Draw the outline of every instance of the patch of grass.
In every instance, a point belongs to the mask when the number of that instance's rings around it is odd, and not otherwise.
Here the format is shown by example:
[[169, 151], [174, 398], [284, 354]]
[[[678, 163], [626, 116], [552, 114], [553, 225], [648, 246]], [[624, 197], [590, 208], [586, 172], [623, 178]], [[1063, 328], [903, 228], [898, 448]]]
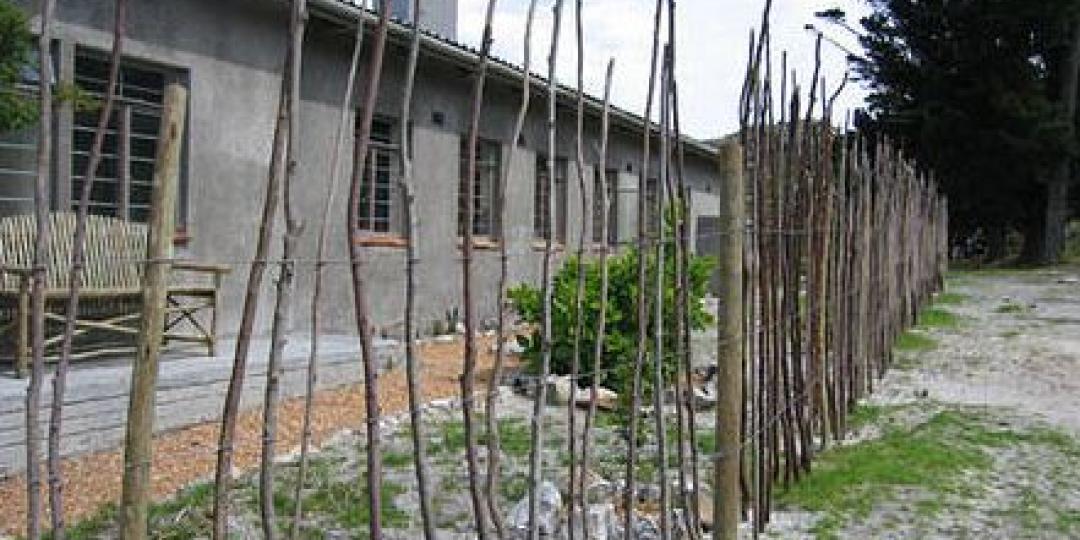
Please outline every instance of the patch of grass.
[[956, 293], [944, 292], [934, 296], [934, 305], [956, 305], [965, 303], [970, 300], [970, 296], [962, 293]]
[[937, 347], [937, 341], [930, 337], [920, 332], [908, 330], [902, 333], [896, 341], [895, 345], [896, 351], [907, 352], [920, 352], [932, 350]]
[[999, 334], [1001, 338], [1008, 339], [1013, 339], [1024, 334], [1019, 330], [1014, 329], [1010, 329], [1002, 332]]
[[512, 502], [516, 502], [524, 498], [528, 491], [529, 482], [527, 476], [523, 475], [517, 475], [512, 477], [505, 477], [501, 479], [499, 488], [502, 495], [505, 499]]
[[994, 308], [994, 312], [1000, 314], [1023, 314], [1029, 312], [1030, 308], [1023, 304], [1011, 301], [1006, 301]]
[[[833, 538], [849, 521], [864, 518], [878, 505], [895, 497], [898, 488], [924, 496], [915, 501], [916, 514], [924, 519], [938, 514], [949, 501], [946, 497], [952, 495], [974, 496], [966, 492], [977, 489], [977, 477], [970, 474], [988, 471], [993, 465], [993, 449], [1027, 444], [1051, 448], [1056, 452], [1074, 459], [1080, 457], [1080, 441], [1066, 433], [1045, 427], [1017, 428], [1004, 423], [994, 422], [973, 411], [962, 409], [944, 409], [915, 427], [882, 426], [884, 433], [880, 438], [855, 445], [836, 447], [821, 454], [811, 474], [803, 481], [779, 492], [777, 499], [781, 504], [822, 513], [822, 517], [812, 529], [820, 538]], [[1039, 508], [1044, 505], [1035, 492], [1023, 493], [1009, 512], [1027, 529], [1036, 529], [1044, 524]], [[859, 406], [849, 417], [852, 424], [882, 424], [890, 409], [878, 406]], [[1056, 527], [1066, 534], [1080, 528], [1080, 513], [1055, 511]]]
[[411, 465], [413, 462], [413, 457], [411, 453], [392, 451], [391, 452], [387, 452], [382, 455], [383, 465], [388, 468], [402, 468]]
[[715, 430], [710, 429], [706, 430], [699, 430], [696, 434], [697, 441], [697, 446], [699, 454], [712, 454], [716, 452], [716, 434]]
[[[370, 510], [365, 492], [358, 481], [348, 481], [331, 483], [320, 486], [315, 492], [304, 498], [304, 507], [309, 515], [316, 514], [324, 514], [332, 518], [336, 525], [357, 530], [365, 530], [370, 519]], [[384, 481], [380, 487], [381, 515], [382, 523], [389, 528], [401, 528], [408, 527], [410, 523], [410, 515], [393, 505], [393, 498], [406, 492], [406, 488], [400, 485]]]
[[918, 325], [925, 328], [943, 328], [945, 329], [958, 327], [960, 323], [960, 318], [951, 312], [942, 308], [932, 307], [922, 311], [918, 317]]
[[[505, 418], [498, 420], [500, 447], [506, 453], [513, 456], [523, 456], [528, 455], [531, 445], [531, 431], [529, 425], [521, 418]], [[466, 440], [463, 420], [451, 420], [437, 426], [431, 430], [439, 435], [429, 444], [429, 453], [433, 455], [452, 454], [464, 451], [466, 446]], [[477, 444], [482, 446], [487, 444], [486, 422], [482, 416], [478, 415], [475, 425]], [[547, 442], [555, 443], [550, 435]]]
[[1080, 510], [1061, 510], [1056, 512], [1055, 523], [1057, 530], [1064, 535], [1071, 536], [1074, 534], [1080, 534]]
[[[117, 517], [117, 508], [115, 504], [109, 503], [90, 517], [82, 520], [67, 528], [65, 532], [66, 538], [70, 540], [95, 540], [116, 523]], [[48, 540], [53, 538], [51, 531], [42, 536]]]
[[[984, 470], [992, 464], [990, 456], [976, 445], [964, 442], [954, 443], [953, 431], [968, 429], [962, 418], [942, 412], [923, 424], [910, 429], [888, 429], [881, 438], [850, 446], [837, 447], [821, 454], [810, 476], [778, 493], [778, 501], [783, 504], [823, 513], [824, 517], [813, 528], [822, 537], [832, 536], [849, 519], [865, 517], [877, 503], [891, 496], [893, 488], [898, 486], [919, 487], [933, 494], [943, 494], [958, 488], [963, 472], [971, 470]], [[862, 413], [865, 420], [880, 417], [883, 411], [869, 408]]]

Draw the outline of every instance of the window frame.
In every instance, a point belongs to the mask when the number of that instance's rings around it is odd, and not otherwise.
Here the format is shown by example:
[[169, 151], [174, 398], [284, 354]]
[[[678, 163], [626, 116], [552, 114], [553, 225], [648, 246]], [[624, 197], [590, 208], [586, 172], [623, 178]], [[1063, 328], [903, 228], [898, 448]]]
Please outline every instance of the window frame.
[[[537, 153], [534, 180], [533, 217], [533, 238], [538, 242], [546, 242], [551, 232], [551, 228], [546, 223], [549, 216], [546, 205], [550, 200], [547, 195], [549, 158], [545, 154]], [[554, 236], [554, 244], [565, 245], [567, 240], [568, 203], [569, 191], [569, 160], [561, 156], [556, 156], [554, 161], [555, 177], [551, 183], [555, 190], [555, 225], [557, 229]]]
[[[119, 80], [106, 138], [106, 146], [111, 136], [115, 150], [110, 154], [105, 147], [95, 180], [95, 190], [110, 180], [115, 184], [111, 202], [92, 199], [91, 214], [95, 207], [113, 209], [108, 215], [120, 219], [138, 222], [145, 221], [132, 214], [134, 209], [148, 210], [164, 103], [164, 93], [169, 84], [178, 83], [189, 88], [188, 71], [181, 67], [148, 61], [137, 57], [125, 56], [121, 60]], [[99, 116], [98, 110], [59, 115], [60, 123], [55, 135], [68, 137], [68, 155], [57, 163], [67, 170], [58, 171], [54, 193], [54, 209], [76, 209], [81, 195], [81, 186]], [[104, 86], [108, 82], [94, 76], [93, 67], [87, 67], [91, 61], [107, 70], [110, 59], [109, 52], [76, 43], [71, 49], [70, 62], [69, 82], [77, 85], [90, 96], [103, 100], [103, 88], [93, 89], [92, 82]], [[186, 124], [182, 142], [177, 198], [175, 242], [183, 242], [189, 240], [189, 169], [190, 153], [189, 149], [190, 127]], [[136, 115], [149, 119], [155, 125], [154, 129], [135, 132], [133, 122]], [[151, 88], [131, 81], [143, 77], [160, 77], [160, 86]], [[114, 177], [103, 176], [102, 167], [107, 167], [107, 158], [114, 161]], [[144, 169], [145, 179], [135, 181], [133, 164]], [[135, 187], [142, 188], [146, 202], [134, 202]], [[150, 146], [153, 150], [138, 157], [132, 153], [142, 146]], [[79, 132], [89, 137], [88, 142], [80, 143]], [[80, 114], [87, 114], [85, 120], [80, 120]], [[142, 140], [144, 144], [132, 144]]]
[[[473, 182], [473, 238], [495, 242], [499, 240], [501, 228], [500, 219], [499, 196], [503, 170], [504, 150], [501, 142], [495, 139], [477, 138], [476, 167]], [[455, 231], [460, 239], [464, 237], [464, 190], [468, 164], [468, 136], [462, 136], [459, 148], [459, 174]], [[488, 215], [483, 215], [485, 207]]]
[[[371, 136], [367, 149], [368, 155], [363, 164], [365, 168], [361, 178], [359, 207], [353, 234], [359, 241], [377, 242], [381, 239], [400, 239], [403, 234], [403, 227], [399, 194], [401, 176], [400, 163], [400, 122], [395, 118], [385, 115], [375, 115], [372, 121]], [[380, 173], [385, 174], [385, 198], [369, 196], [378, 191], [383, 182], [372, 183], [370, 179]], [[354, 127], [354, 137], [358, 137], [362, 115], [358, 110]], [[386, 210], [385, 218], [374, 214], [376, 206], [385, 206]], [[386, 167], [380, 166], [379, 157], [386, 157]], [[384, 224], [384, 230], [374, 227], [375, 222]], [[354, 168], [358, 161], [354, 154]]]

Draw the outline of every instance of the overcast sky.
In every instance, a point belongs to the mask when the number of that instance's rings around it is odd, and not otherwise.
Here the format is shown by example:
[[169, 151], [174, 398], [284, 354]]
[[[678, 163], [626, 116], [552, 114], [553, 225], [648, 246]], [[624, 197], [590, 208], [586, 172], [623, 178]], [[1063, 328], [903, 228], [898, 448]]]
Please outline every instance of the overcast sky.
[[[729, 133], [737, 128], [737, 106], [746, 64], [749, 31], [759, 27], [763, 0], [677, 0], [677, 77], [680, 87], [681, 122], [686, 133], [697, 138], [710, 138]], [[597, 96], [602, 93], [604, 67], [610, 57], [616, 58], [612, 102], [642, 115], [649, 73], [654, 0], [584, 0], [583, 13], [586, 91]], [[813, 67], [814, 35], [803, 27], [814, 20], [813, 12], [833, 7], [844, 9], [853, 23], [867, 11], [864, 0], [774, 0], [771, 20], [775, 66], [779, 65], [779, 51], [788, 50], [790, 68], [798, 70], [800, 81], [808, 80]], [[494, 21], [494, 54], [520, 65], [523, 58], [523, 37], [529, 0], [499, 0]], [[573, 0], [564, 0], [558, 71], [560, 83], [576, 85], [576, 53]], [[532, 56], [533, 71], [546, 73], [554, 0], [539, 0], [534, 26]], [[473, 46], [479, 43], [487, 0], [459, 0], [459, 39]], [[823, 74], [832, 86], [841, 79], [846, 68], [845, 53], [826, 42], [823, 47]], [[837, 113], [861, 105], [864, 93], [857, 85], [850, 85], [838, 101]], [[828, 36], [853, 50], [858, 50], [854, 36], [838, 27], [819, 24]]]

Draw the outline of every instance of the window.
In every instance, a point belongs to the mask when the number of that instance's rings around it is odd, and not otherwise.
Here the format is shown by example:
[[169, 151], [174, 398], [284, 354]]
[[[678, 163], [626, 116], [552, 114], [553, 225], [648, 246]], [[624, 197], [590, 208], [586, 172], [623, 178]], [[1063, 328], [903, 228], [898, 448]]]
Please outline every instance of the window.
[[608, 169], [605, 174], [601, 174], [599, 168], [594, 168], [593, 205], [593, 227], [592, 238], [594, 243], [603, 242], [602, 220], [604, 211], [603, 204], [602, 190], [607, 189], [609, 207], [606, 209], [608, 218], [608, 233], [607, 244], [612, 245], [617, 244], [618, 235], [617, 231], [618, 171], [614, 169]]
[[[90, 196], [90, 213], [145, 223], [149, 215], [154, 168], [165, 86], [172, 76], [163, 70], [125, 61], [121, 65], [113, 112], [108, 124], [96, 177]], [[98, 120], [99, 110], [76, 110], [72, 127], [71, 183], [68, 201], [71, 208], [76, 208], [80, 200]], [[106, 57], [79, 50], [75, 59], [75, 84], [101, 100], [108, 88], [109, 61]], [[178, 227], [183, 229], [185, 213], [183, 202], [186, 191], [186, 167], [181, 166]]]
[[[375, 118], [372, 122], [368, 154], [361, 182], [357, 229], [363, 233], [386, 234], [397, 232], [392, 210], [395, 190], [397, 186], [399, 159], [398, 154], [399, 148], [394, 139], [394, 125], [392, 120], [385, 118]], [[356, 136], [359, 136], [360, 115], [357, 116]]]
[[[548, 157], [538, 154], [536, 162], [536, 182], [534, 192], [534, 237], [547, 240], [551, 232], [548, 221], [549, 217], [549, 206], [548, 188], [549, 168]], [[556, 157], [555, 162], [555, 176], [554, 180], [555, 194], [555, 219], [556, 226], [555, 241], [559, 243], [565, 243], [566, 239], [567, 200], [568, 196], [567, 187], [567, 159]]]
[[[497, 204], [501, 170], [501, 145], [496, 141], [478, 139], [476, 151], [476, 166], [473, 187], [473, 234], [478, 236], [495, 237], [498, 232], [498, 219]], [[458, 205], [458, 235], [463, 237], [465, 230], [465, 213], [466, 180], [468, 172], [468, 138], [462, 138], [460, 149], [460, 175]]]
[[[38, 137], [38, 121], [35, 117], [27, 126], [21, 129], [0, 133], [0, 217], [13, 215], [33, 213], [34, 205], [34, 185], [36, 177]], [[30, 61], [23, 65], [19, 71], [20, 80], [13, 85], [14, 91], [10, 97], [15, 98], [17, 94], [31, 100], [31, 106], [36, 110], [40, 72], [39, 68], [40, 56], [37, 49], [32, 48]], [[59, 56], [54, 53], [51, 57], [53, 61], [53, 83], [57, 74], [56, 63]]]

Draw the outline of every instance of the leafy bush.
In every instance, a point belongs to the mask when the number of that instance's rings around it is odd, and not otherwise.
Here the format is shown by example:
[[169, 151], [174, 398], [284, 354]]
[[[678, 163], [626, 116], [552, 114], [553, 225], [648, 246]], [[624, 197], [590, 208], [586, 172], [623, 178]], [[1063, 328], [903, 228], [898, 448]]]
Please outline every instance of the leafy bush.
[[[608, 259], [609, 285], [603, 358], [601, 364], [600, 384], [628, 398], [632, 387], [638, 330], [637, 307], [638, 285], [638, 250], [630, 249]], [[573, 358], [573, 346], [576, 329], [575, 300], [579, 262], [576, 257], [569, 257], [553, 278], [551, 374], [569, 374]], [[581, 373], [592, 371], [601, 290], [599, 259], [589, 259], [584, 262], [585, 283], [582, 307], [584, 321], [580, 347]], [[535, 328], [530, 334], [517, 338], [523, 347], [528, 369], [534, 373], [540, 372], [540, 327], [542, 312], [541, 289], [528, 284], [522, 284], [509, 291], [509, 297], [524, 321]], [[676, 365], [675, 302], [678, 289], [676, 285], [674, 247], [670, 244], [665, 251], [663, 312], [664, 364], [666, 377], [672, 377]], [[711, 322], [712, 318], [701, 303], [714, 263], [710, 258], [692, 255], [689, 259], [689, 304], [691, 327], [698, 331]], [[653, 252], [646, 259], [648, 315], [647, 343], [651, 354], [655, 326], [653, 302], [655, 298], [656, 256]], [[647, 391], [652, 376], [643, 378]], [[581, 384], [591, 384], [591, 378], [582, 378]]]

